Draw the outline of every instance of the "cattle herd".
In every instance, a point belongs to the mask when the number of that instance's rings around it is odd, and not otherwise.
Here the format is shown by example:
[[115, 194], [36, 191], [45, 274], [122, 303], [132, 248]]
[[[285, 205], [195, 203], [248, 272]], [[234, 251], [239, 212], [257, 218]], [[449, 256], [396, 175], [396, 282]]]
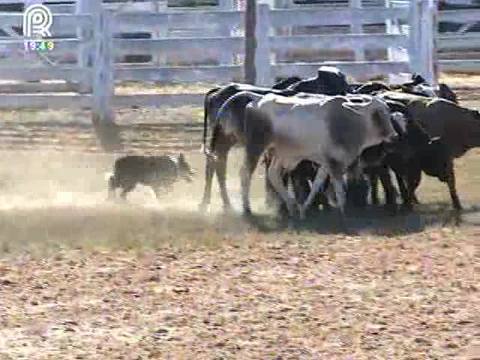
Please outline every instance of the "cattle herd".
[[[388, 86], [380, 82], [370, 82], [363, 84], [349, 84], [344, 74], [332, 67], [320, 67], [316, 77], [304, 80], [297, 77], [287, 78], [270, 88], [234, 83], [207, 91], [204, 102], [204, 121], [203, 148], [207, 158], [205, 185], [201, 209], [205, 209], [210, 203], [213, 176], [216, 174], [224, 207], [227, 211], [231, 206], [226, 187], [226, 169], [228, 152], [235, 145], [241, 145], [245, 150], [244, 162], [240, 170], [243, 210], [245, 214], [250, 214], [249, 192], [252, 175], [262, 157], [266, 172], [265, 183], [267, 205], [277, 205], [282, 213], [290, 218], [304, 218], [321, 207], [326, 210], [333, 206], [339, 209], [341, 220], [348, 206], [361, 207], [367, 205], [369, 197], [372, 205], [378, 205], [378, 179], [384, 188], [386, 210], [394, 213], [399, 209], [396, 202], [397, 192], [391, 177], [391, 171], [395, 176], [402, 202], [401, 208], [408, 211], [418, 202], [415, 192], [420, 183], [422, 172], [447, 184], [454, 209], [459, 211], [462, 207], [456, 191], [453, 161], [472, 148], [480, 145], [480, 112], [459, 106], [455, 93], [444, 83], [434, 88], [419, 75], [414, 74], [410, 82], [395, 86]], [[208, 129], [212, 134], [207, 146]], [[294, 192], [287, 191], [290, 183]]]
[[[245, 151], [244, 162], [240, 170], [243, 213], [251, 215], [249, 196], [251, 179], [260, 159], [265, 166], [266, 205], [278, 208], [283, 216], [304, 218], [322, 209], [338, 208], [343, 223], [346, 209], [352, 207], [366, 207], [369, 198], [373, 206], [379, 205], [378, 188], [379, 179], [384, 189], [386, 211], [395, 214], [398, 210], [397, 191], [390, 176], [393, 172], [401, 198], [401, 209], [409, 212], [418, 201], [415, 192], [421, 181], [422, 172], [447, 184], [454, 209], [461, 210], [462, 206], [456, 191], [453, 161], [472, 148], [480, 145], [480, 112], [459, 106], [455, 93], [444, 83], [434, 88], [419, 75], [414, 74], [411, 81], [397, 86], [388, 86], [380, 82], [370, 82], [363, 84], [349, 84], [344, 74], [332, 67], [320, 67], [316, 77], [304, 80], [297, 77], [284, 79], [270, 88], [234, 83], [207, 91], [204, 102], [203, 150], [206, 156], [206, 175], [204, 193], [200, 207], [203, 211], [210, 203], [213, 175], [217, 176], [221, 196], [225, 210], [232, 209], [226, 186], [227, 156], [233, 145], [241, 145]], [[162, 188], [169, 188], [178, 177], [190, 182], [193, 172], [181, 153], [177, 158], [166, 156], [154, 157], [128, 156], [116, 160], [113, 174], [109, 180], [109, 197], [113, 198], [116, 188], [122, 188], [122, 199], [139, 183], [151, 186], [157, 196]], [[212, 133], [207, 147], [208, 129]]]

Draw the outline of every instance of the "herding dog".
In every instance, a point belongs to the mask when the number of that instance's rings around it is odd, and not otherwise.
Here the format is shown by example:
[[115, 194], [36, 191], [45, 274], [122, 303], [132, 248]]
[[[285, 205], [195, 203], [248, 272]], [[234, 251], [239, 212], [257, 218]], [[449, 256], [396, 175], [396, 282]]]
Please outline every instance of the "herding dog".
[[183, 154], [179, 154], [177, 158], [168, 155], [160, 156], [140, 156], [128, 155], [117, 159], [114, 164], [114, 174], [108, 179], [109, 200], [116, 198], [115, 190], [120, 187], [122, 191], [120, 195], [121, 199], [125, 200], [128, 193], [133, 190], [138, 183], [151, 187], [158, 199], [162, 188], [170, 189], [173, 184], [180, 178], [189, 182], [193, 181], [191, 177], [194, 173], [185, 159]]

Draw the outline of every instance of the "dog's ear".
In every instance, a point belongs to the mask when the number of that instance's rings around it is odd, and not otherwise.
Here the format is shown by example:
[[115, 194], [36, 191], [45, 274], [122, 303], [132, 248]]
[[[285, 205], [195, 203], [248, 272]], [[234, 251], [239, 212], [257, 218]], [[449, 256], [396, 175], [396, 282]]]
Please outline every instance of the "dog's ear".
[[185, 158], [183, 154], [184, 153], [179, 153], [178, 157], [178, 161], [181, 162], [185, 162]]

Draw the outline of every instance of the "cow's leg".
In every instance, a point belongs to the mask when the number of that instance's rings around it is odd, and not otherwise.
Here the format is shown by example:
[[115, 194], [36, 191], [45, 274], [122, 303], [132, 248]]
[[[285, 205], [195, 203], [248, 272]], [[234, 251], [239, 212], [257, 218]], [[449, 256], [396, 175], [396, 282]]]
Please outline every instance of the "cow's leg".
[[251, 109], [247, 108], [245, 113], [244, 122], [244, 130], [245, 150], [244, 163], [240, 171], [242, 194], [243, 210], [246, 215], [251, 214], [251, 210], [249, 198], [250, 193], [251, 177], [256, 167], [260, 157], [265, 151], [271, 139], [272, 133], [271, 125], [268, 119], [264, 118]]
[[402, 203], [405, 205], [409, 203], [409, 198], [408, 189], [405, 183], [404, 177], [400, 174], [400, 172], [394, 170], [394, 172], [400, 192], [402, 199]]
[[265, 200], [265, 204], [267, 208], [272, 208], [276, 207], [279, 203], [279, 200], [276, 192], [274, 188], [270, 182], [267, 175], [268, 171], [268, 168], [272, 160], [272, 155], [268, 153], [264, 155], [264, 162], [263, 160], [265, 175], [264, 179], [265, 181], [265, 193], [266, 195]]
[[277, 193], [283, 201], [286, 204], [289, 216], [292, 217], [294, 216], [296, 203], [295, 199], [290, 196], [288, 189], [285, 185], [285, 178], [282, 174], [282, 167], [278, 161], [275, 158], [270, 165], [268, 169], [267, 174], [269, 180], [272, 185]]
[[[314, 180], [316, 173], [315, 169], [312, 163], [308, 161], [302, 161], [295, 169], [291, 174], [291, 176], [295, 197], [298, 203], [303, 204], [306, 200], [311, 190], [311, 185]], [[311, 204], [305, 215], [309, 216], [314, 214], [319, 211], [319, 206], [328, 202], [322, 192], [318, 192]]]
[[372, 205], [378, 206], [377, 205], [379, 204], [378, 191], [378, 177], [379, 179], [378, 173], [378, 169], [376, 168], [371, 170], [370, 170], [368, 175], [370, 183], [370, 193]]
[[215, 164], [216, 160], [210, 156], [207, 156], [206, 161], [205, 178], [205, 182], [204, 193], [202, 201], [200, 205], [200, 210], [204, 210], [210, 203], [211, 199], [211, 195], [212, 183], [215, 167]]
[[297, 172], [296, 169], [291, 174], [292, 185], [297, 202], [303, 204], [306, 200], [310, 191], [310, 185], [306, 176], [300, 172]]
[[421, 170], [418, 171], [418, 172], [416, 172], [412, 179], [413, 182], [412, 187], [414, 190], [411, 196], [412, 203], [416, 204], [420, 204], [415, 192], [419, 185], [420, 185], [422, 173], [421, 175]]
[[449, 167], [449, 172], [448, 176], [447, 181], [448, 186], [453, 207], [454, 207], [455, 210], [462, 210], [462, 206], [459, 199], [456, 189], [456, 182], [455, 175], [453, 167], [453, 161]]
[[340, 214], [340, 218], [339, 218], [341, 226], [344, 230], [348, 232], [346, 221], [345, 212], [346, 198], [346, 194], [344, 180], [342, 175], [338, 173], [331, 175], [330, 179], [333, 185], [337, 202], [338, 209]]
[[[202, 201], [200, 205], [200, 210], [204, 210], [210, 203], [211, 199], [212, 183], [214, 173], [218, 167], [217, 163], [219, 160], [218, 158], [222, 156], [225, 148], [229, 148], [226, 151], [231, 147], [230, 142], [232, 140], [229, 140], [222, 130], [220, 126], [214, 128], [210, 145], [209, 153], [206, 158], [205, 184], [204, 193]], [[226, 154], [225, 156], [225, 163], [226, 161]], [[224, 183], [224, 179], [218, 181], [223, 181]], [[218, 169], [217, 171], [217, 177], [218, 175]]]
[[322, 186], [323, 185], [324, 185], [328, 175], [324, 168], [323, 167], [319, 167], [316, 174], [309, 194], [307, 198], [303, 204], [299, 207], [300, 214], [300, 218], [304, 220], [306, 212], [310, 205]]
[[249, 150], [247, 147], [245, 156], [244, 163], [240, 170], [243, 208], [244, 214], [249, 215], [251, 214], [251, 210], [249, 198], [250, 192], [251, 179], [253, 172], [254, 172], [262, 152], [264, 150], [256, 146]]
[[394, 186], [392, 182], [391, 176], [389, 170], [386, 166], [380, 166], [379, 169], [379, 174], [382, 185], [385, 191], [385, 196], [386, 200], [385, 207], [388, 212], [396, 212], [396, 191]]
[[415, 197], [415, 192], [421, 181], [421, 169], [419, 165], [415, 163], [413, 164], [409, 164], [407, 172], [407, 181], [408, 195], [408, 199], [407, 208], [410, 209], [415, 201], [416, 195]]
[[216, 169], [217, 178], [223, 203], [224, 210], [229, 211], [232, 209], [230, 200], [227, 192], [226, 183], [226, 174], [228, 153], [231, 147], [231, 141], [225, 140], [227, 141], [220, 143], [216, 151], [217, 155], [216, 165], [215, 169]]

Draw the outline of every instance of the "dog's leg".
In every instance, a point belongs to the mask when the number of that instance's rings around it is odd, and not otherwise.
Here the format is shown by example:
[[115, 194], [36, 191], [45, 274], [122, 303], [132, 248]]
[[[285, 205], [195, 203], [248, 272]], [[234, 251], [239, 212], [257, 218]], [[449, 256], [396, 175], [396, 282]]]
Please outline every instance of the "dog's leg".
[[154, 193], [157, 200], [160, 201], [161, 195], [160, 187], [158, 186], [151, 186], [152, 189]]
[[126, 197], [129, 192], [130, 192], [135, 188], [136, 184], [125, 184], [127, 185], [123, 185], [121, 195], [120, 193], [120, 198], [124, 201], [126, 201]]
[[107, 200], [110, 201], [114, 200], [116, 197], [116, 191], [115, 193], [116, 187], [115, 176], [113, 175], [109, 177], [108, 184], [108, 196]]

